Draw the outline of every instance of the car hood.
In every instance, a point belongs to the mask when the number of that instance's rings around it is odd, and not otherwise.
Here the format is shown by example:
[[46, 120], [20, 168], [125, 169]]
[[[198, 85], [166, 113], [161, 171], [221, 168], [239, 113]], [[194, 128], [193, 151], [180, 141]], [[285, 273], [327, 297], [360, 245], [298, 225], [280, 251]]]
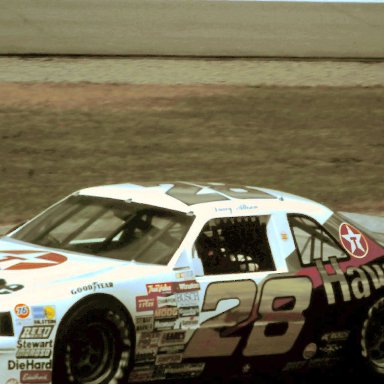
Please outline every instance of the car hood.
[[106, 273], [110, 276], [115, 270], [123, 274], [125, 279], [134, 278], [158, 272], [160, 268], [165, 268], [160, 266], [118, 260], [49, 248], [26, 243], [6, 237], [0, 238], [0, 279], [3, 279], [2, 285], [22, 284], [24, 287], [31, 286], [35, 287], [55, 283], [64, 283], [68, 281], [90, 279], [94, 277], [101, 276]]

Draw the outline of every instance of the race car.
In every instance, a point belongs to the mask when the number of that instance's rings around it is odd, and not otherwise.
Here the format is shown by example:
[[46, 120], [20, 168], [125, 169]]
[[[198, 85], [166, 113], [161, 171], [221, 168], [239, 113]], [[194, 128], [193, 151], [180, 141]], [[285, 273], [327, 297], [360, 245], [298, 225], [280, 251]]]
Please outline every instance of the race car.
[[115, 384], [175, 379], [184, 380], [220, 374], [224, 376], [294, 372], [323, 367], [327, 369], [347, 361], [350, 367], [358, 364], [384, 379], [384, 248], [374, 236], [346, 218], [319, 203], [290, 194], [263, 188], [212, 183], [171, 182], [109, 185], [85, 188], [70, 195], [0, 239], [0, 384], [54, 383], [59, 384]]

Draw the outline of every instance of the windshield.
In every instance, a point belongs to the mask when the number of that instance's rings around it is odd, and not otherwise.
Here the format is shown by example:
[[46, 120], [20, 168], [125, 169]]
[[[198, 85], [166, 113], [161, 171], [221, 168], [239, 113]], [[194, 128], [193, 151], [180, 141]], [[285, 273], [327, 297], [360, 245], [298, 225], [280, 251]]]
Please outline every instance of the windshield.
[[83, 196], [72, 196], [54, 206], [14, 233], [11, 237], [15, 239], [39, 245], [123, 260], [127, 261], [132, 260], [147, 263], [166, 265], [169, 261], [180, 244], [192, 223], [193, 217], [180, 212], [168, 210], [157, 207], [111, 199]]

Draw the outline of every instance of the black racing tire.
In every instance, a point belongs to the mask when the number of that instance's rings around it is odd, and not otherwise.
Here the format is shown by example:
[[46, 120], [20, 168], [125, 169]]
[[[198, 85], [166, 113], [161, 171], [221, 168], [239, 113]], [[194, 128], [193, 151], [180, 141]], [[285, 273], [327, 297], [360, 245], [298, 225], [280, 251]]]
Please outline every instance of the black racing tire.
[[373, 378], [383, 380], [384, 382], [384, 296], [374, 303], [369, 309], [366, 317], [363, 322], [361, 334], [361, 351], [364, 362], [368, 369], [368, 373], [372, 375]]
[[53, 383], [80, 384], [119, 384], [127, 381], [133, 361], [133, 327], [129, 318], [121, 306], [112, 300], [102, 297], [97, 298], [86, 302], [75, 308], [60, 326], [56, 340], [53, 363]]

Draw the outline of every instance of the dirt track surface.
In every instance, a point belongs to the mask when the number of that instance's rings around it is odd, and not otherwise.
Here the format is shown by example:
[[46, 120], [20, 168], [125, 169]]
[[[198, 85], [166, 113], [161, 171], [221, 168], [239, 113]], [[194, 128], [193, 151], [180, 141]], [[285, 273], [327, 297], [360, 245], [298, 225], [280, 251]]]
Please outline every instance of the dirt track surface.
[[324, 202], [336, 209], [366, 213], [384, 213], [382, 176], [384, 172], [384, 62], [319, 61], [243, 59], [223, 60], [155, 58], [108, 58], [0, 57], [0, 150], [2, 154], [0, 196], [0, 223], [11, 223], [28, 218], [56, 200], [77, 189], [92, 185], [129, 181], [168, 180], [221, 181], [264, 186], [299, 194]]
[[142, 84], [181, 85], [200, 84], [258, 86], [323, 86], [342, 87], [361, 86], [365, 87], [384, 86], [384, 61], [368, 61], [364, 62], [342, 61], [325, 61], [242, 59], [202, 59], [168, 58], [59, 58], [52, 57], [34, 58], [0, 57], [0, 82], [31, 82], [76, 83], [80, 82], [126, 84]]

